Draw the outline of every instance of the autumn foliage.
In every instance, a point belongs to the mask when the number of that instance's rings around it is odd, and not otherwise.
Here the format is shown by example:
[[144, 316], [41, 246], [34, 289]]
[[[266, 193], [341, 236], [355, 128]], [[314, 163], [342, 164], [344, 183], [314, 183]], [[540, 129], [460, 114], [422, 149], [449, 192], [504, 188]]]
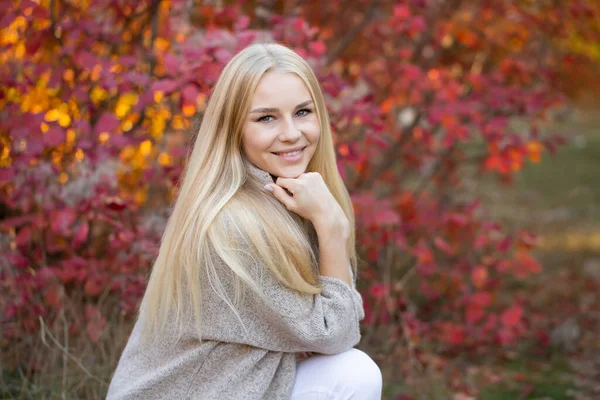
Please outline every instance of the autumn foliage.
[[22, 349], [39, 344], [41, 326], [64, 342], [88, 341], [117, 353], [108, 358], [113, 364], [127, 336], [116, 334], [116, 326], [130, 325], [158, 247], [192, 135], [221, 68], [238, 51], [254, 41], [275, 40], [287, 44], [309, 60], [321, 80], [331, 114], [340, 170], [353, 197], [357, 215], [358, 248], [363, 262], [359, 270], [359, 285], [366, 303], [365, 343], [380, 346], [427, 347], [448, 355], [514, 345], [521, 340], [547, 341], [525, 291], [514, 290], [506, 297], [509, 286], [541, 270], [531, 253], [536, 235], [526, 232], [506, 232], [498, 222], [484, 220], [480, 202], [472, 196], [464, 175], [494, 174], [505, 183], [526, 164], [554, 151], [563, 139], [542, 128], [550, 113], [565, 102], [568, 64], [586, 72], [599, 55], [580, 50], [598, 39], [598, 7], [593, 1], [573, 0], [552, 6], [551, 2], [432, 0], [363, 1], [297, 2], [191, 2], [180, 0], [102, 1], [22, 0], [3, 6], [0, 22], [0, 220], [0, 276], [1, 348], [10, 369], [20, 368], [31, 376], [58, 361]]

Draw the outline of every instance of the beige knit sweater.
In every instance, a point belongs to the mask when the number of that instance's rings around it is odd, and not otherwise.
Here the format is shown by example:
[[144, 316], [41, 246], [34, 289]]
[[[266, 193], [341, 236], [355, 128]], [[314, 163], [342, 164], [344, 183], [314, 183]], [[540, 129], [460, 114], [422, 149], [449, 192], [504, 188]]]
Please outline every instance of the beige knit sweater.
[[[301, 294], [280, 284], [265, 267], [249, 262], [248, 269], [259, 281], [271, 304], [267, 304], [250, 291], [236, 313], [209, 287], [202, 294], [203, 316], [203, 343], [199, 343], [192, 323], [178, 341], [173, 332], [166, 332], [153, 348], [140, 346], [140, 322], [136, 324], [121, 357], [109, 387], [107, 399], [257, 399], [288, 399], [294, 382], [297, 352], [314, 352], [326, 354], [340, 353], [355, 346], [360, 340], [359, 321], [365, 318], [361, 296], [356, 290], [354, 277], [352, 287], [337, 278], [321, 276], [322, 293], [317, 295]], [[249, 173], [264, 184], [274, 182], [268, 173], [248, 163]], [[233, 275], [224, 264], [219, 277], [226, 290], [233, 290]]]

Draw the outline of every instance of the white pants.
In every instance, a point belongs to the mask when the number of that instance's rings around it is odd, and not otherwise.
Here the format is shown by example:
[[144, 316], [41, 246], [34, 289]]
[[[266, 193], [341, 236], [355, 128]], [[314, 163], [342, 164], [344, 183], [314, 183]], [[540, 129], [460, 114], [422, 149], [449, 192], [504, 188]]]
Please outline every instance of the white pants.
[[319, 355], [298, 361], [295, 382], [291, 395], [290, 400], [380, 400], [382, 393], [382, 376], [379, 367], [367, 354], [357, 349], [353, 348], [342, 353], [334, 355]]

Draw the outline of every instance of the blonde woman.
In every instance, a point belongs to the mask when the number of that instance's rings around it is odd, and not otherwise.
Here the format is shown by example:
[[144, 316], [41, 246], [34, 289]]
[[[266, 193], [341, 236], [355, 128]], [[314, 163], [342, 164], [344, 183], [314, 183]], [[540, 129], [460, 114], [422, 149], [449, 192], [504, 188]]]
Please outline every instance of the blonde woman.
[[[381, 399], [381, 370], [365, 353], [353, 348], [360, 340], [359, 321], [365, 318], [361, 296], [355, 289], [356, 261], [353, 209], [348, 193], [338, 173], [327, 111], [320, 85], [305, 59], [280, 44], [253, 44], [236, 55], [224, 68], [214, 88], [185, 171], [140, 308], [139, 316], [113, 377], [107, 399]], [[297, 361], [299, 353], [314, 353], [312, 357]]]

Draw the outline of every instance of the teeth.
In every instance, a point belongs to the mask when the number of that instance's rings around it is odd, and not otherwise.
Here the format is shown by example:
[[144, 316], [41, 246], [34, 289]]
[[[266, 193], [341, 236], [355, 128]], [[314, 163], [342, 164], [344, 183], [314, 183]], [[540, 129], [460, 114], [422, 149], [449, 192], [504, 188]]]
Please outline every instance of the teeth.
[[299, 150], [297, 151], [285, 153], [277, 153], [278, 155], [285, 156], [294, 156], [299, 154], [303, 151], [301, 150]]

